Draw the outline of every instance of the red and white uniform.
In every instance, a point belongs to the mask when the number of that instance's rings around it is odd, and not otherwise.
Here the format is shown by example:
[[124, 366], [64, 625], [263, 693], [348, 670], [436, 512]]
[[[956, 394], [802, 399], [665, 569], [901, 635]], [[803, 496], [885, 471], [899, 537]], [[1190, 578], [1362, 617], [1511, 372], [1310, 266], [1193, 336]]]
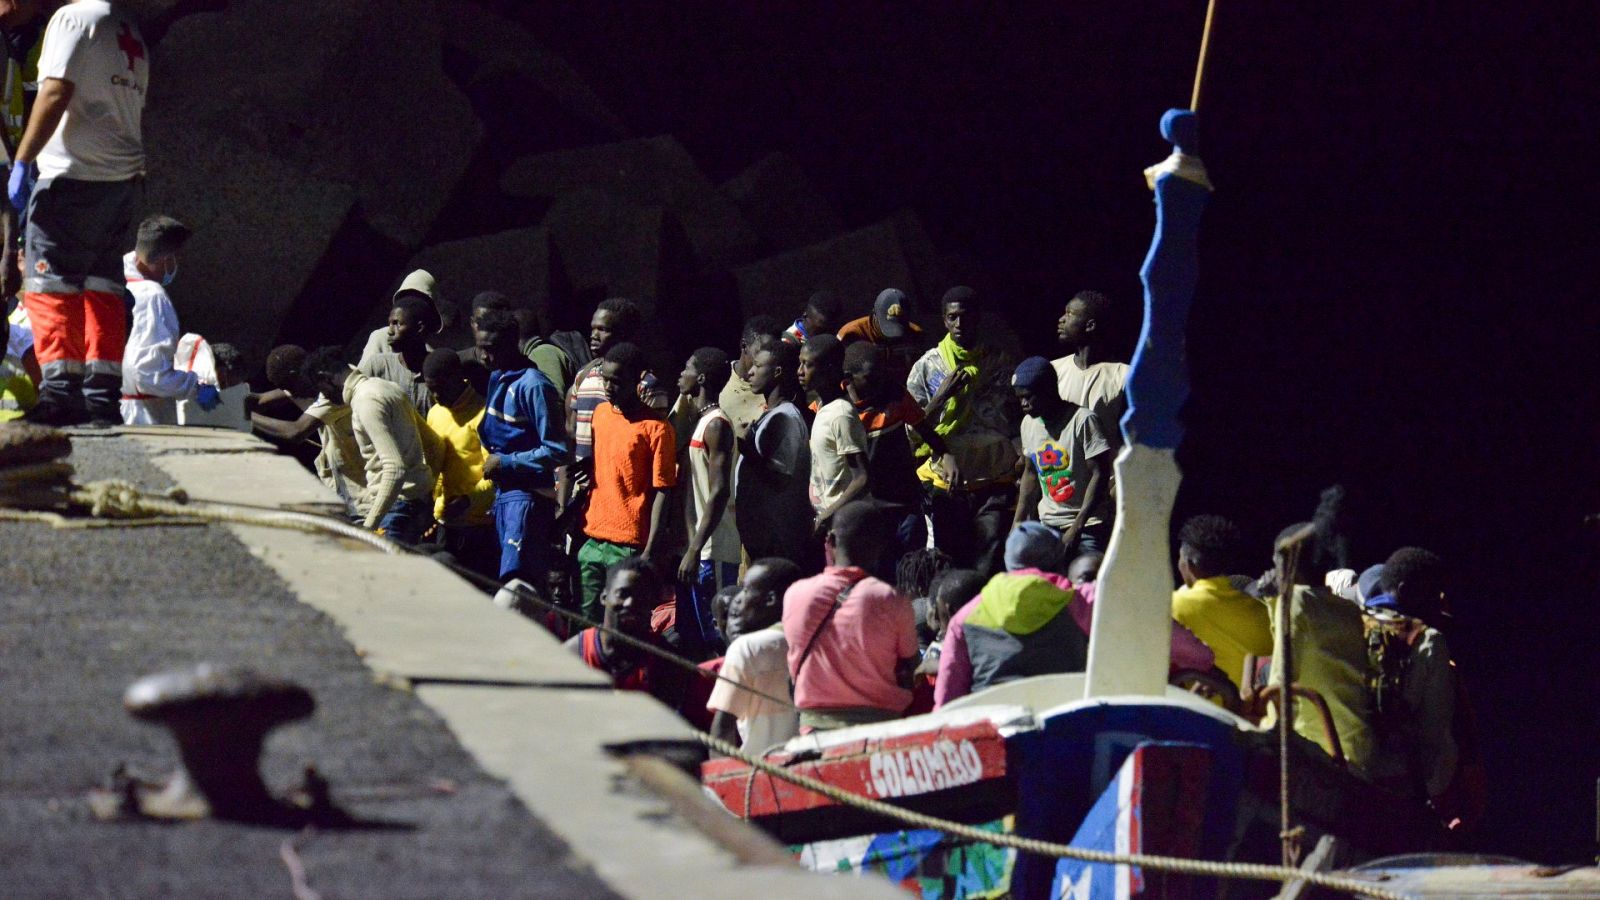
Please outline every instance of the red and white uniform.
[[115, 418], [125, 335], [120, 258], [129, 241], [138, 204], [137, 181], [144, 168], [141, 127], [149, 73], [148, 49], [134, 22], [103, 0], [81, 0], [59, 8], [46, 27], [37, 70], [41, 86], [54, 79], [72, 84], [72, 93], [60, 123], [37, 156], [38, 178], [29, 203], [24, 237], [26, 261], [24, 302], [34, 326], [36, 354], [44, 376], [40, 389], [41, 407], [87, 410], [93, 419]]

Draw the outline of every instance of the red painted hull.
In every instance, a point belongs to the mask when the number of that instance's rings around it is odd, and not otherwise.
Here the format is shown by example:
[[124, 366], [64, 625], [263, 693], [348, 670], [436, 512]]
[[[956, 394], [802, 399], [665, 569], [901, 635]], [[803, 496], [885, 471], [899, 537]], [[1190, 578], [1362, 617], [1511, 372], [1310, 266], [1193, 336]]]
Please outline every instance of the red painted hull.
[[[853, 793], [965, 821], [982, 822], [1007, 812], [1014, 806], [1015, 786], [1008, 762], [1004, 738], [993, 723], [985, 721], [955, 726], [944, 726], [910, 734], [859, 740], [827, 748], [813, 759], [780, 752], [767, 757], [769, 761]], [[855, 833], [889, 823], [752, 768], [737, 760], [718, 759], [702, 764], [702, 780], [734, 815], [749, 819], [785, 841], [800, 842]]]

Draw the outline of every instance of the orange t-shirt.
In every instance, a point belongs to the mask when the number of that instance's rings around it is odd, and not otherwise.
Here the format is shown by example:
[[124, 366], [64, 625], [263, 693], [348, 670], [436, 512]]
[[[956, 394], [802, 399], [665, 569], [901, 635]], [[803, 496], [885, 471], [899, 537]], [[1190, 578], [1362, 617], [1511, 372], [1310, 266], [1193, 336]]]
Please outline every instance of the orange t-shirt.
[[649, 512], [647, 504], [649, 489], [666, 489], [675, 486], [677, 473], [674, 436], [670, 425], [649, 411], [641, 411], [635, 421], [627, 417], [606, 401], [595, 408], [592, 421], [594, 473], [593, 488], [586, 515], [584, 530], [589, 537], [642, 548], [648, 536]]

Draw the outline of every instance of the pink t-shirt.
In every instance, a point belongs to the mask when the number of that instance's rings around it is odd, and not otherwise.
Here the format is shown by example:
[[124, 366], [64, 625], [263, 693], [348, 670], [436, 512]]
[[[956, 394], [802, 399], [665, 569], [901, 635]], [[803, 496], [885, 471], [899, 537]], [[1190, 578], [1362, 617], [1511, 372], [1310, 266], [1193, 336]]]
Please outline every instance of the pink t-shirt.
[[[901, 712], [911, 703], [912, 693], [897, 682], [896, 669], [901, 660], [915, 658], [918, 649], [912, 604], [891, 586], [857, 568], [829, 566], [819, 575], [793, 583], [785, 593], [782, 623], [791, 678], [809, 641], [816, 639], [795, 684], [795, 702], [802, 710], [865, 707]], [[824, 624], [823, 620], [841, 592], [854, 583], [843, 606]]]

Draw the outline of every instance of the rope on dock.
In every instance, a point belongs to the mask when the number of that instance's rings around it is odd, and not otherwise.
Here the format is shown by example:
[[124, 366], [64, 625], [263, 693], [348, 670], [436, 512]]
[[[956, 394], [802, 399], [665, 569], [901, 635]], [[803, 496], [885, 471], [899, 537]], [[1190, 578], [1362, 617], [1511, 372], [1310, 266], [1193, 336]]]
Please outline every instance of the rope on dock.
[[[1150, 870], [1192, 876], [1283, 883], [1304, 882], [1317, 887], [1380, 900], [1406, 900], [1405, 896], [1361, 879], [1274, 865], [1206, 860], [1146, 854], [1124, 854], [1077, 847], [988, 830], [902, 808], [886, 802], [849, 791], [745, 753], [739, 748], [708, 733], [690, 728], [693, 738], [708, 748], [774, 777], [842, 804], [916, 827], [938, 831], [959, 838], [1060, 859], [1072, 859], [1095, 864], [1138, 866]], [[273, 527], [350, 538], [390, 554], [406, 554], [407, 548], [361, 528], [326, 517], [294, 512], [273, 512], [216, 502], [190, 502], [179, 490], [152, 496], [127, 481], [106, 480], [73, 487], [68, 495], [72, 503], [86, 508], [97, 518], [183, 517], [213, 522]], [[704, 675], [711, 675], [688, 660], [562, 609], [529, 590], [517, 590], [518, 596], [603, 630], [639, 648]], [[451, 565], [460, 574], [466, 571]]]

